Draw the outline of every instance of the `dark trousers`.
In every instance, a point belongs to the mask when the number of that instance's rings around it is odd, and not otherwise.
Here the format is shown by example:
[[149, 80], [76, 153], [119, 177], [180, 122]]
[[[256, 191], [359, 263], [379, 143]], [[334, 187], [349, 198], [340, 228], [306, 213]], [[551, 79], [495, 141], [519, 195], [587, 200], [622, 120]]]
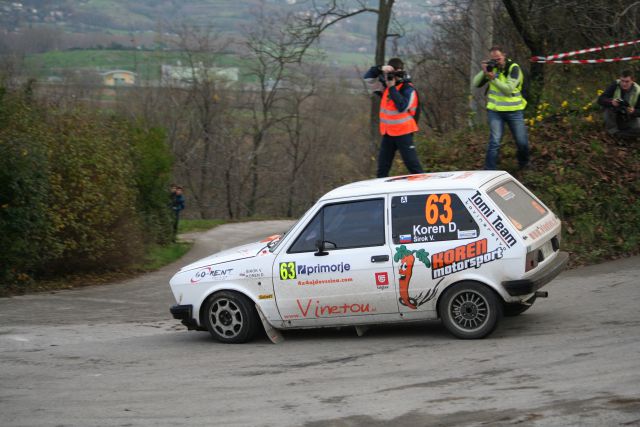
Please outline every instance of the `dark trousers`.
[[390, 136], [385, 134], [382, 139], [378, 159], [378, 163], [377, 178], [387, 177], [392, 165], [396, 150], [399, 150], [404, 163], [411, 174], [423, 173], [424, 172], [419, 161], [413, 142], [413, 133], [399, 136]]
[[612, 135], [629, 136], [640, 136], [640, 118], [624, 116], [615, 112], [613, 108], [606, 108], [604, 111], [604, 115], [605, 127], [608, 133]]
[[173, 230], [173, 234], [172, 239], [175, 243], [177, 236], [178, 232], [179, 218], [180, 214], [180, 210], [174, 210], [174, 215]]

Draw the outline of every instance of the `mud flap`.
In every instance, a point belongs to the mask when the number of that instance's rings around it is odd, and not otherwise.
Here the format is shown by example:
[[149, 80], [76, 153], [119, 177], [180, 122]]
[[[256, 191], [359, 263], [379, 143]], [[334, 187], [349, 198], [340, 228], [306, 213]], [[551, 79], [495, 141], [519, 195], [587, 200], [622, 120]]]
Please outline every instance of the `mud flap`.
[[276, 344], [280, 343], [284, 341], [283, 337], [278, 330], [273, 327], [267, 320], [259, 305], [257, 303], [255, 306], [266, 333], [268, 337], [272, 343]]
[[369, 326], [355, 326], [356, 334], [357, 332], [358, 337], [362, 337], [369, 329]]

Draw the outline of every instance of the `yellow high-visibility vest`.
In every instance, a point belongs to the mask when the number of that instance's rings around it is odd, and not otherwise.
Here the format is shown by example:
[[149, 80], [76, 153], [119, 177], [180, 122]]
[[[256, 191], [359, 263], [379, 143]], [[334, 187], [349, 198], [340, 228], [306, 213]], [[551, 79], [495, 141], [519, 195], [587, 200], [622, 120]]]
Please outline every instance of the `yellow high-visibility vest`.
[[[524, 78], [521, 68], [519, 71], [518, 82], [515, 89], [510, 95], [506, 95], [495, 85], [493, 80], [491, 81], [489, 86], [487, 108], [488, 110], [497, 111], [514, 111], [525, 110], [527, 103], [521, 93]], [[498, 72], [496, 78], [502, 82], [507, 84], [507, 76], [511, 74], [513, 67], [519, 67], [517, 64], [513, 63], [509, 66], [507, 73], [502, 73]], [[494, 69], [494, 73], [498, 70]]]
[[[638, 98], [640, 94], [640, 86], [634, 82], [630, 89], [631, 91], [628, 102], [630, 106], [635, 108]], [[619, 84], [620, 82], [618, 78], [617, 82], [617, 86], [614, 92], [613, 99], [622, 99], [622, 94], [621, 89]]]

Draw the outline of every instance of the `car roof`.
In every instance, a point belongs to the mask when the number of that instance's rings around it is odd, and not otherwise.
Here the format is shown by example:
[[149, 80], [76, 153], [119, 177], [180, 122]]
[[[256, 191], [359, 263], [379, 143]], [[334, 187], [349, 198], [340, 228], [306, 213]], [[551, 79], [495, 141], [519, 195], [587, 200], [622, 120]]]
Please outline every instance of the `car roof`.
[[343, 198], [384, 194], [420, 191], [447, 190], [478, 188], [499, 177], [511, 177], [506, 171], [451, 171], [449, 172], [438, 172], [382, 178], [354, 182], [337, 188], [325, 194], [319, 201]]

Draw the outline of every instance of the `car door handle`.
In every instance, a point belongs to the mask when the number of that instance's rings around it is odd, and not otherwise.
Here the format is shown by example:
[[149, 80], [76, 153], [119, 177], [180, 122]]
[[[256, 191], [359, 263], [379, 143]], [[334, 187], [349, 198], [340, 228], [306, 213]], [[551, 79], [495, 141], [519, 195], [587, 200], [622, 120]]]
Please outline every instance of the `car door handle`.
[[385, 262], [389, 260], [389, 256], [387, 255], [380, 255], [376, 256], [372, 256], [371, 258], [371, 262], [373, 263], [380, 262]]

